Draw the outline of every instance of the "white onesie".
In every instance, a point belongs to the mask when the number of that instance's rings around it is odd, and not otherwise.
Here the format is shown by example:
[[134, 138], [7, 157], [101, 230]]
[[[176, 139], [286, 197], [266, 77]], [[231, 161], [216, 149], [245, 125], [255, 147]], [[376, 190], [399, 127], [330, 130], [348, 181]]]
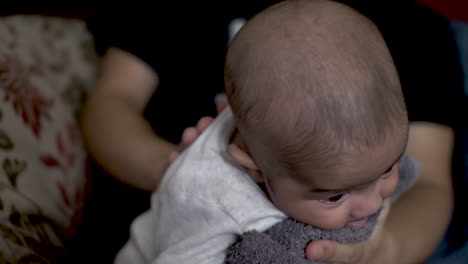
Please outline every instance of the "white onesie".
[[201, 135], [175, 162], [168, 170], [157, 190], [152, 194], [151, 209], [137, 218], [132, 224], [130, 238], [118, 255], [115, 263], [192, 264], [224, 264], [226, 249], [235, 242], [238, 235], [250, 230], [264, 231], [287, 218], [284, 214], [275, 207], [260, 188], [249, 176], [241, 166], [232, 161], [226, 151], [227, 144], [235, 125], [231, 110], [227, 107]]

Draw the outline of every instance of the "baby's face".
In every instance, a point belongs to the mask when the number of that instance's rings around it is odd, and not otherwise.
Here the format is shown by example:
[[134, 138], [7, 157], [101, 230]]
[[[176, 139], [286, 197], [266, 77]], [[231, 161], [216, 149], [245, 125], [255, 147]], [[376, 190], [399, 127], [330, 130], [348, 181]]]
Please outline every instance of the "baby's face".
[[273, 203], [288, 216], [297, 220], [322, 229], [334, 230], [349, 226], [357, 228], [363, 228], [367, 222], [368, 217], [376, 213], [381, 206], [383, 201], [394, 192], [399, 178], [399, 161], [404, 149], [405, 144], [386, 144], [386, 146], [350, 156], [346, 163], [337, 170], [332, 172], [320, 173], [313, 170], [303, 169], [300, 178], [308, 178], [306, 183], [295, 179], [299, 178], [286, 175], [266, 179], [267, 190]]

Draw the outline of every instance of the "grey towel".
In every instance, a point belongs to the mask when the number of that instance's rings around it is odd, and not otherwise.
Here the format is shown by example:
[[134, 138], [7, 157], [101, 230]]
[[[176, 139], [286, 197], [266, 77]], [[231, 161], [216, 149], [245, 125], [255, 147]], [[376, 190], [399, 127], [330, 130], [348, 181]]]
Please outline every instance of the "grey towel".
[[[375, 227], [382, 208], [378, 212], [370, 217], [367, 222], [365, 227], [358, 229], [347, 227], [335, 231], [324, 230], [302, 223], [290, 218], [283, 221], [273, 226], [265, 232], [260, 232], [253, 230], [242, 234], [234, 244], [227, 250], [226, 264], [286, 264], [309, 264], [318, 262], [309, 261], [305, 257], [305, 247], [310, 241], [319, 240], [333, 240], [342, 243], [357, 243], [368, 239], [372, 233]], [[392, 201], [396, 200], [414, 184], [419, 174], [419, 167], [416, 161], [407, 155], [403, 155], [400, 161], [400, 178], [396, 190], [392, 195]]]

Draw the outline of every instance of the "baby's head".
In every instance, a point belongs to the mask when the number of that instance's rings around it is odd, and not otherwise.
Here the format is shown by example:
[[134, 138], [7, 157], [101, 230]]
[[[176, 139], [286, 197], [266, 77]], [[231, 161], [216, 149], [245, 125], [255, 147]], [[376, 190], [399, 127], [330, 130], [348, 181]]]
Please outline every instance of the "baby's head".
[[372, 22], [349, 7], [335, 2], [322, 0], [293, 0], [282, 2], [263, 11], [248, 22], [240, 31], [232, 42], [228, 52], [225, 71], [226, 91], [243, 144], [230, 145], [231, 155], [253, 173], [254, 179], [265, 183], [273, 203], [290, 217], [323, 229], [337, 229], [348, 225], [359, 227], [380, 208], [382, 201], [394, 191], [398, 180], [398, 162], [405, 149], [408, 133], [408, 120], [403, 96], [396, 71], [391, 56], [379, 31]]

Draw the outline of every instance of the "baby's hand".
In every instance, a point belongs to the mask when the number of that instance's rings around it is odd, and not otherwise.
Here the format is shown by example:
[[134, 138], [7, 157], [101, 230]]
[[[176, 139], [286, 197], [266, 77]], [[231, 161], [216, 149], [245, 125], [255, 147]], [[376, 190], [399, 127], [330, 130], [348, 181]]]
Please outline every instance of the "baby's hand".
[[391, 248], [387, 245], [390, 243], [390, 239], [384, 229], [384, 224], [391, 206], [390, 198], [384, 202], [384, 208], [379, 218], [379, 221], [374, 232], [369, 239], [369, 240], [354, 244], [340, 244], [333, 241], [319, 240], [308, 243], [305, 251], [307, 259], [329, 263], [357, 264], [366, 263], [383, 263], [380, 259], [382, 256], [381, 252], [388, 252]]

